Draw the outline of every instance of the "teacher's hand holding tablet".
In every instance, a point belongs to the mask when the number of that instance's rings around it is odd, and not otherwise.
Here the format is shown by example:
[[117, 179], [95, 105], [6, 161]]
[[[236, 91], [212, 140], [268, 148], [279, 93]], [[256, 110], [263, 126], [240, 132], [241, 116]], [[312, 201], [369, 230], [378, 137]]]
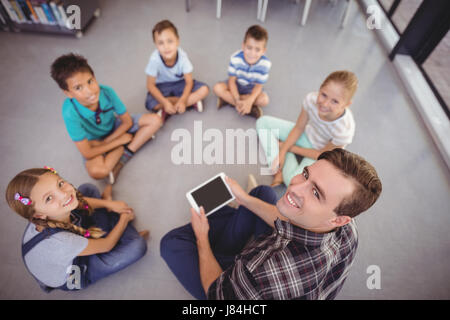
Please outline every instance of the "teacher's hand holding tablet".
[[233, 179], [227, 176], [226, 175], [225, 180], [227, 184], [231, 190], [235, 198], [235, 201], [240, 205], [244, 205], [246, 197], [248, 197], [248, 195], [246, 191]]
[[200, 206], [200, 212], [197, 212], [195, 209], [191, 208], [191, 222], [193, 230], [198, 241], [207, 240], [208, 240], [209, 225], [208, 220], [205, 214], [204, 208]]

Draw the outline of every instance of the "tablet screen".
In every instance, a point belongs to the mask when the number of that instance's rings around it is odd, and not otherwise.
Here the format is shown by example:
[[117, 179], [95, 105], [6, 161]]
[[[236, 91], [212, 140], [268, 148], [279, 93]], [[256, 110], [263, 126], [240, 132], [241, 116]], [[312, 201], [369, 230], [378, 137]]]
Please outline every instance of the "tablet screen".
[[229, 200], [232, 199], [232, 196], [228, 190], [221, 177], [217, 177], [209, 183], [194, 191], [191, 194], [193, 198], [199, 206], [203, 206], [206, 215], [207, 213]]

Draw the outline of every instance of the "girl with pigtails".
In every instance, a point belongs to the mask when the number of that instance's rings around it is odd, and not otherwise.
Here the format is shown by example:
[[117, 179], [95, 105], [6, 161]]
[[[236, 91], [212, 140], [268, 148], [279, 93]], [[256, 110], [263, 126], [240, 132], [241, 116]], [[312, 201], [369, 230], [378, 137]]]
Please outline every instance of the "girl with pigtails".
[[26, 170], [16, 175], [9, 184], [6, 191], [6, 200], [11, 209], [30, 222], [25, 230], [22, 242], [22, 254], [25, 265], [44, 291], [48, 292], [56, 288], [66, 290], [83, 289], [98, 280], [125, 268], [138, 260], [145, 254], [147, 247], [145, 239], [149, 231], [138, 232], [129, 222], [135, 218], [134, 211], [125, 202], [112, 200], [112, 185], [107, 186], [102, 196], [93, 184], [83, 184], [77, 189], [58, 175], [54, 169], [46, 167]]

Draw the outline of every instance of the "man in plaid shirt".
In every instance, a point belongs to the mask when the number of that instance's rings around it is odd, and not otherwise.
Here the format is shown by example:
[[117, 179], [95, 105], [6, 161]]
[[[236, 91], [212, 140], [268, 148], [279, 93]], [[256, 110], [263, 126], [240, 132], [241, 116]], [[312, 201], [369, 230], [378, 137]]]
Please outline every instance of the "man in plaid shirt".
[[202, 209], [199, 215], [191, 208], [192, 223], [169, 232], [161, 241], [161, 255], [182, 284], [195, 298], [203, 299], [333, 299], [341, 289], [354, 259], [357, 245], [356, 227], [353, 218], [373, 205], [381, 193], [382, 186], [375, 170], [367, 161], [349, 151], [335, 149], [321, 154], [317, 162], [306, 168], [303, 173], [293, 178], [284, 195], [277, 202], [275, 193], [270, 187], [262, 186], [255, 188], [248, 195], [233, 179], [227, 178], [227, 182], [240, 205], [238, 209], [224, 207], [207, 219]]

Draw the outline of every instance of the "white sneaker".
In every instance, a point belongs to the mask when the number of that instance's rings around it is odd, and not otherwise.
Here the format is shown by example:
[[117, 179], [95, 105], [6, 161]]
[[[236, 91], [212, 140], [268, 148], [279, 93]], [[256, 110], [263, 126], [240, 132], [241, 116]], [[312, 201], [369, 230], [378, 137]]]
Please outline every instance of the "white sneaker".
[[252, 174], [249, 174], [248, 176], [247, 189], [247, 193], [250, 193], [251, 189], [252, 190], [258, 186], [258, 184], [255, 178]]
[[203, 112], [204, 108], [203, 107], [202, 101], [201, 100], [199, 101], [195, 104], [195, 106], [198, 112]]
[[115, 180], [114, 175], [112, 171], [110, 171], [109, 174], [109, 182], [111, 185], [114, 184]]

